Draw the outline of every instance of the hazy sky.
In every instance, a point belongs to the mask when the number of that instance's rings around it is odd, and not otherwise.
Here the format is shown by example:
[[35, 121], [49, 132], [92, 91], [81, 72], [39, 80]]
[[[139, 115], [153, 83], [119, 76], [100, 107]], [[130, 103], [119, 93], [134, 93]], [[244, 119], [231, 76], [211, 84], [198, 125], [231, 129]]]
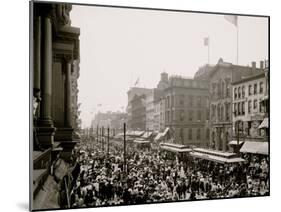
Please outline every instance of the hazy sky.
[[[91, 119], [97, 111], [105, 111], [109, 110], [116, 111], [127, 105], [127, 92], [130, 86], [134, 85], [135, 81], [140, 78], [138, 86], [149, 88], [155, 87], [160, 79], [160, 73], [164, 71], [170, 74], [183, 75], [191, 78], [199, 68], [208, 62], [208, 48], [203, 45], [204, 37], [210, 36], [210, 63], [215, 65], [221, 56], [225, 62], [236, 63], [236, 27], [225, 19], [223, 15], [160, 11], [82, 6], [74, 6], [71, 12], [72, 25], [80, 28], [80, 57], [79, 100], [81, 107], [82, 126], [89, 126]], [[264, 60], [268, 58], [268, 22], [266, 18], [238, 16], [239, 32], [239, 64], [247, 65], [254, 61]], [[98, 103], [103, 105], [98, 107]]]

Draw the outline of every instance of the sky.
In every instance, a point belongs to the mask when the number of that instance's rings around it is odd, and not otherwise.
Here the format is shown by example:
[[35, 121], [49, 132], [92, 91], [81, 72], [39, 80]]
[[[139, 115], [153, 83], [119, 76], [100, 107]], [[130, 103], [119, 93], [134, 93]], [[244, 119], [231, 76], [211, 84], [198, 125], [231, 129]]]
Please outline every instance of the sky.
[[[226, 62], [236, 64], [237, 44], [237, 27], [225, 19], [223, 15], [149, 10], [85, 6], [74, 5], [70, 14], [72, 26], [80, 28], [80, 76], [78, 80], [79, 92], [78, 97], [81, 113], [82, 127], [89, 126], [95, 113], [110, 111], [124, 111], [127, 104], [127, 91], [139, 79], [138, 87], [155, 88], [160, 79], [160, 73], [164, 71], [171, 75], [182, 75], [186, 77], [193, 77], [198, 68], [208, 63], [208, 47], [204, 45], [204, 37], [209, 37], [210, 64], [216, 64], [220, 57]], [[258, 66], [260, 60], [268, 59], [268, 19], [261, 17], [238, 16], [238, 65], [251, 65], [251, 61], [256, 61]]]

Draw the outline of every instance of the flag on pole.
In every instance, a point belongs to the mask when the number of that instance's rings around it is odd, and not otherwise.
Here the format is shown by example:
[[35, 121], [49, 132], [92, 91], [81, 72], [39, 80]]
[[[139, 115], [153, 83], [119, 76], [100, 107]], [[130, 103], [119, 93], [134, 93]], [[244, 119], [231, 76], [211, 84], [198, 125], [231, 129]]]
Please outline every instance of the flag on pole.
[[238, 25], [238, 16], [234, 15], [225, 15], [224, 18], [231, 23], [237, 27]]
[[136, 86], [139, 82], [139, 78], [138, 77], [134, 85]]
[[205, 37], [204, 40], [204, 46], [208, 46], [209, 44], [209, 37]]

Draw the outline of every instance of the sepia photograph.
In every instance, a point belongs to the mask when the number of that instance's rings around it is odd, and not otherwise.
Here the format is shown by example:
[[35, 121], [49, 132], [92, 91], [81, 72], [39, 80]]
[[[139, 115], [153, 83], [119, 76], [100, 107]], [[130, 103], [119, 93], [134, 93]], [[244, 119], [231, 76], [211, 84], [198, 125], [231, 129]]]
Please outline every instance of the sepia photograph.
[[54, 2], [30, 1], [30, 155], [30, 209], [34, 211], [43, 210], [66, 209], [165, 203], [185, 201], [211, 200], [253, 197], [264, 197], [270, 195], [270, 109], [270, 99], [269, 16], [256, 14], [243, 14], [133, 7]]

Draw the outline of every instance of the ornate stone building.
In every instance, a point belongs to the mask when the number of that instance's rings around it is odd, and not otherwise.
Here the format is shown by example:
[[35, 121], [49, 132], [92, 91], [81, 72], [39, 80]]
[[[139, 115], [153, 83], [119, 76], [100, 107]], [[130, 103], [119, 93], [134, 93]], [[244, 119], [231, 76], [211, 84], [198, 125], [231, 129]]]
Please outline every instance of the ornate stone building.
[[[75, 129], [77, 129], [78, 115], [77, 95], [78, 91], [77, 86], [77, 80], [79, 76], [79, 41], [80, 29], [75, 27], [71, 26], [70, 16], [70, 12], [73, 7], [69, 4], [55, 4], [35, 2], [31, 4], [31, 17], [33, 32], [31, 39], [32, 46], [31, 51], [31, 58], [33, 62], [32, 72], [33, 76], [33, 101], [34, 105], [33, 128], [33, 141], [31, 158], [32, 164], [31, 183], [33, 188], [32, 193], [32, 209], [57, 208], [62, 208], [69, 207], [68, 200], [68, 189], [71, 183], [71, 179], [75, 176], [68, 171], [73, 168], [72, 151], [79, 138], [75, 133]], [[61, 195], [60, 191], [64, 191], [64, 195]], [[61, 201], [58, 201], [59, 197]]]
[[209, 81], [210, 91], [210, 122], [211, 134], [209, 143], [210, 147], [220, 151], [228, 151], [229, 149], [228, 143], [232, 140], [233, 135], [234, 127], [232, 123], [233, 118], [232, 97], [232, 82], [242, 79], [244, 77], [250, 76], [254, 73], [258, 73], [261, 71], [255, 67], [255, 63], [252, 64], [252, 67], [248, 66], [244, 66], [234, 65], [230, 63], [224, 62], [221, 58], [216, 65], [212, 66], [208, 65], [199, 69], [195, 75], [195, 79], [206, 79]]
[[209, 93], [208, 89], [209, 83], [205, 80], [192, 79], [186, 78], [179, 76], [170, 76], [169, 79], [169, 86], [164, 90], [165, 106], [165, 128], [169, 128], [173, 134], [175, 142], [179, 144], [199, 146], [203, 147], [207, 146], [209, 138], [209, 130], [205, 122], [209, 120]]

